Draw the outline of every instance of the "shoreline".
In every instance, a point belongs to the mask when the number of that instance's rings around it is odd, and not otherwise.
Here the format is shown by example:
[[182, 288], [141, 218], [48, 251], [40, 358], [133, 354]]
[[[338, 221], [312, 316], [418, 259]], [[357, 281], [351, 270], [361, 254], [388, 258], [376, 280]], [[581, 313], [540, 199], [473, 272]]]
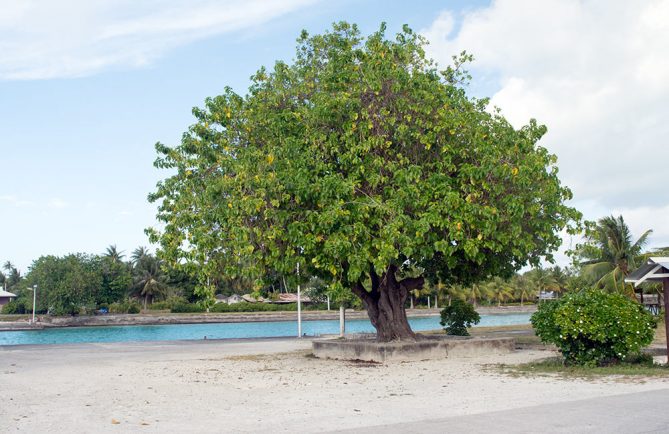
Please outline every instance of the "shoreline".
[[[26, 319], [18, 321], [0, 321], [0, 331], [15, 331], [38, 330], [50, 328], [118, 326], [150, 325], [193, 324], [224, 323], [266, 322], [290, 321], [296, 319], [297, 313], [293, 311], [279, 312], [220, 313], [187, 313], [183, 314], [173, 313], [112, 314], [90, 316], [58, 317], [39, 316], [37, 325], [30, 325]], [[502, 315], [507, 314], [530, 313], [536, 311], [536, 305], [524, 306], [480, 307], [476, 310], [482, 315]], [[339, 311], [302, 311], [302, 321], [333, 320], [339, 320]], [[414, 318], [430, 317], [439, 316], [440, 309], [407, 309], [407, 316]], [[346, 310], [346, 320], [368, 319], [367, 311]]]

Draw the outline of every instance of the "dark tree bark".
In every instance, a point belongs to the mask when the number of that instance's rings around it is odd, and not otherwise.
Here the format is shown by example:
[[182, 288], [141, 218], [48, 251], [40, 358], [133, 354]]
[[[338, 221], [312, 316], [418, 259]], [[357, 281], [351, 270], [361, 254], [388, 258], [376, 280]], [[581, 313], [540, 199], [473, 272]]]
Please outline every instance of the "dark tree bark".
[[408, 278], [398, 281], [396, 277], [397, 267], [391, 264], [381, 277], [377, 275], [374, 269], [370, 266], [371, 292], [365, 289], [361, 282], [355, 283], [352, 288], [353, 292], [362, 300], [372, 324], [377, 329], [377, 341], [386, 342], [397, 340], [416, 340], [416, 335], [411, 329], [406, 315], [405, 304], [410, 291], [422, 287], [424, 283], [424, 278]]

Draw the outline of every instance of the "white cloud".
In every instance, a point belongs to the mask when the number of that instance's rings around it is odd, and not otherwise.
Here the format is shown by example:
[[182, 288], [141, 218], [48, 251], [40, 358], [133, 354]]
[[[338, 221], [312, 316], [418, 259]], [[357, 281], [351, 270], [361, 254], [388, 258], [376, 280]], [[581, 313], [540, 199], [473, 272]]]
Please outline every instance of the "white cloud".
[[85, 76], [113, 67], [136, 67], [148, 64], [169, 50], [197, 39], [256, 26], [313, 2], [314, 0], [154, 0], [140, 2], [128, 0], [62, 0], [57, 2], [46, 0], [20, 1], [0, 0], [0, 79], [36, 79]]
[[53, 198], [48, 201], [48, 207], [54, 209], [61, 209], [66, 208], [69, 204], [65, 201], [59, 198]]
[[[591, 215], [584, 209], [586, 217], [591, 219], [622, 212], [636, 235], [649, 228], [655, 229], [652, 245], [669, 244], [669, 230], [661, 227], [669, 222], [669, 191], [666, 187], [669, 157], [669, 55], [669, 0], [611, 1], [544, 0], [540, 2], [529, 0], [499, 0], [486, 7], [457, 16], [444, 11], [423, 34], [432, 42], [427, 52], [442, 65], [448, 64], [452, 55], [466, 49], [477, 58], [471, 67], [475, 77], [498, 77], [491, 103], [501, 108], [505, 116], [516, 126], [524, 125], [532, 116], [548, 126], [549, 132], [542, 140], [542, 145], [558, 155], [561, 178], [574, 191], [576, 203], [591, 203], [587, 208], [605, 212]], [[456, 20], [461, 20], [461, 27], [454, 32]]]
[[31, 206], [35, 205], [35, 203], [31, 201], [21, 199], [14, 195], [0, 195], [0, 202], [4, 202], [5, 204], [9, 204], [16, 207], [22, 207]]

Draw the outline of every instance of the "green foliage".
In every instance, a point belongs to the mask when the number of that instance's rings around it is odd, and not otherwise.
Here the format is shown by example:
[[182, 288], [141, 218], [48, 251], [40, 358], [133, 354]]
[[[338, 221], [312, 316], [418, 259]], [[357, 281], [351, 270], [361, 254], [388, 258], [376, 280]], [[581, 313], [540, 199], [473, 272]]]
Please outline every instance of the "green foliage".
[[[78, 314], [84, 306], [95, 305], [95, 295], [102, 284], [102, 277], [98, 271], [95, 257], [83, 254], [71, 254], [63, 257], [45, 256], [38, 259], [31, 265], [30, 272], [26, 277], [26, 282], [29, 287], [37, 285], [38, 294], [37, 299], [37, 311], [48, 312], [54, 315], [61, 315]], [[21, 295], [26, 296], [28, 291], [24, 291]]]
[[[127, 264], [122, 262], [118, 256], [120, 254], [115, 249], [115, 246], [111, 246], [108, 250], [107, 255], [97, 259], [98, 272], [101, 274], [102, 280], [101, 284], [95, 294], [95, 300], [98, 305], [108, 304], [125, 298], [128, 294], [129, 289], [133, 284], [131, 269]], [[114, 247], [113, 251], [109, 250]]]
[[134, 294], [139, 297], [143, 298], [145, 309], [149, 300], [153, 301], [157, 297], [165, 294], [168, 288], [167, 281], [167, 277], [162, 268], [162, 261], [154, 256], [149, 254], [144, 253], [135, 261], [133, 272], [133, 284]]
[[182, 302], [177, 302], [172, 305], [170, 309], [172, 313], [200, 313], [206, 311], [206, 307], [199, 304]]
[[572, 254], [581, 267], [582, 275], [588, 283], [593, 284], [610, 291], [616, 291], [632, 295], [634, 291], [632, 285], [624, 283], [624, 278], [643, 261], [642, 250], [653, 230], [646, 231], [634, 242], [631, 232], [622, 215], [617, 217], [609, 216], [599, 219], [596, 224], [591, 222], [587, 225], [585, 233], [585, 242], [578, 245]]
[[262, 68], [255, 74], [248, 94], [242, 97], [228, 87], [223, 95], [207, 99], [204, 108], [193, 109], [196, 120], [176, 148], [157, 143], [156, 167], [175, 173], [161, 182], [149, 199], [160, 204], [157, 218], [165, 228], [148, 230], [151, 241], [160, 243], [163, 257], [174, 267], [183, 267], [201, 275], [245, 276], [255, 281], [255, 291], [267, 284], [268, 269], [286, 276], [292, 274], [299, 260], [305, 275], [321, 277], [336, 296], [370, 280], [371, 269], [380, 274], [409, 262], [435, 281], [471, 281], [499, 274], [509, 275], [527, 263], [536, 264], [561, 244], [558, 233], [581, 215], [563, 203], [572, 196], [557, 178], [556, 158], [536, 143], [547, 130], [533, 120], [517, 131], [497, 112], [488, 110], [488, 101], [466, 96], [462, 64], [472, 58], [464, 54], [444, 71], [438, 71], [424, 53], [425, 40], [406, 26], [392, 41], [385, 36], [385, 26], [365, 39], [354, 25], [339, 22], [330, 32], [310, 37], [305, 32], [299, 40], [294, 64], [277, 62], [271, 71]]
[[211, 312], [266, 312], [289, 311], [296, 311], [297, 307], [296, 303], [281, 304], [259, 303], [253, 303], [242, 302], [233, 304], [220, 303], [216, 304], [211, 308]]
[[569, 293], [559, 300], [541, 303], [537, 312], [532, 316], [531, 321], [537, 335], [544, 342], [556, 345], [561, 351], [567, 364], [600, 365], [623, 360], [637, 353], [652, 341], [654, 335], [655, 319], [640, 304], [621, 294], [609, 293], [596, 289], [591, 289], [585, 291]]
[[141, 305], [135, 300], [129, 299], [124, 301], [113, 303], [109, 305], [109, 312], [112, 313], [137, 314], [141, 313]]
[[[25, 304], [22, 300], [13, 300], [2, 306], [1, 312], [4, 314], [24, 314], [28, 312], [28, 309], [26, 309]], [[29, 308], [32, 309], [32, 306]]]
[[178, 305], [184, 304], [188, 304], [190, 302], [186, 298], [178, 296], [172, 296], [163, 301], [155, 302], [147, 307], [151, 310], [171, 310], [173, 306]]
[[452, 303], [441, 311], [441, 319], [440, 323], [448, 335], [465, 336], [469, 336], [468, 328], [480, 322], [480, 316], [471, 304], [456, 298]]

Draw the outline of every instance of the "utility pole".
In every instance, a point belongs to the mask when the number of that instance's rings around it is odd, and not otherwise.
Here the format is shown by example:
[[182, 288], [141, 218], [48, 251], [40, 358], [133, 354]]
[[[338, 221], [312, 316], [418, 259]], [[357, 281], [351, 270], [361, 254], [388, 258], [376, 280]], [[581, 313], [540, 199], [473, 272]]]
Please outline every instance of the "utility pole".
[[298, 325], [298, 338], [302, 338], [302, 333], [301, 310], [301, 299], [300, 276], [300, 270], [299, 261], [297, 264], [297, 276], [298, 280], [297, 285], [297, 303]]

